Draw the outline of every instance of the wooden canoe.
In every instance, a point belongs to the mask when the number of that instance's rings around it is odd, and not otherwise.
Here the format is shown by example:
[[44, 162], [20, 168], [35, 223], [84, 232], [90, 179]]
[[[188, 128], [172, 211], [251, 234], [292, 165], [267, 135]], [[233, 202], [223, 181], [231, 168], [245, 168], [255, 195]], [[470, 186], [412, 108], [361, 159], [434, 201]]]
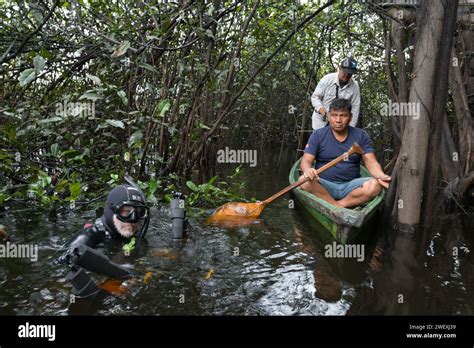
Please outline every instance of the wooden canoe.
[[[373, 217], [383, 199], [385, 193], [384, 190], [377, 196], [363, 206], [353, 209], [337, 208], [327, 202], [304, 190], [299, 187], [292, 191], [294, 195], [299, 202], [319, 224], [323, 226], [332, 236], [335, 240], [341, 243], [346, 243], [356, 238], [358, 234], [364, 226], [368, 224]], [[300, 176], [299, 170], [301, 158], [293, 166], [289, 176], [289, 180], [291, 184], [298, 180]], [[365, 167], [361, 165], [361, 177], [371, 176]]]

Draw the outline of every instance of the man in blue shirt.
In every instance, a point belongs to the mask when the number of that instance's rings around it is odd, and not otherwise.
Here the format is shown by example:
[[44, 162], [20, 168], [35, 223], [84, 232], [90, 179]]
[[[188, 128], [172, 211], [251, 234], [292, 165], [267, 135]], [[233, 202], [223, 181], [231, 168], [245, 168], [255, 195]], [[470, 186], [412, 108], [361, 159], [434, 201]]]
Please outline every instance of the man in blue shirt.
[[[300, 187], [305, 190], [312, 193], [337, 207], [351, 208], [362, 204], [370, 200], [381, 192], [382, 187], [388, 188], [391, 177], [385, 174], [375, 156], [371, 141], [367, 133], [363, 130], [348, 125], [352, 121], [351, 104], [347, 99], [338, 98], [332, 101], [329, 107], [329, 123], [327, 127], [315, 130], [311, 136], [305, 149], [305, 153], [302, 159], [300, 168], [304, 176], [312, 179]], [[330, 168], [318, 175], [316, 170], [347, 151], [355, 141], [364, 149], [364, 155], [353, 154], [347, 159]], [[360, 162], [362, 158], [365, 165], [372, 177], [360, 178]]]

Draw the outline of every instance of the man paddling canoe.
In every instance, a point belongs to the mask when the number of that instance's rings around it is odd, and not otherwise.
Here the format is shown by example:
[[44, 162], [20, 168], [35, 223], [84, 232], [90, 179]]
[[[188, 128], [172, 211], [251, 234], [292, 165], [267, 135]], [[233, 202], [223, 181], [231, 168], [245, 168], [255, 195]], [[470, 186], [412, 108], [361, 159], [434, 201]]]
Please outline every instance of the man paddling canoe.
[[[371, 140], [364, 130], [349, 126], [352, 119], [351, 104], [348, 100], [339, 98], [332, 101], [329, 107], [329, 122], [328, 126], [314, 131], [307, 144], [300, 168], [304, 176], [312, 179], [301, 186], [304, 190], [312, 193], [337, 207], [351, 208], [363, 204], [379, 194], [383, 187], [388, 188], [391, 177], [384, 173], [374, 154]], [[354, 154], [338, 164], [318, 175], [316, 170], [348, 150], [355, 141], [365, 150], [363, 155]], [[366, 167], [372, 177], [360, 178], [360, 162], [362, 158]]]

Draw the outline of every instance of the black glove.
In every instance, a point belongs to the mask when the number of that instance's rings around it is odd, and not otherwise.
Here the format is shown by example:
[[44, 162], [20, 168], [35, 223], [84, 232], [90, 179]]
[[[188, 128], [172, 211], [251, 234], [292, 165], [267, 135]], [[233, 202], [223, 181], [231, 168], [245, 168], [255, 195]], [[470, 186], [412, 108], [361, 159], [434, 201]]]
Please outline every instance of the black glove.
[[66, 264], [69, 266], [71, 266], [71, 258], [73, 254], [73, 249], [69, 248], [71, 249], [68, 249], [60, 256], [52, 261], [52, 263], [53, 265]]

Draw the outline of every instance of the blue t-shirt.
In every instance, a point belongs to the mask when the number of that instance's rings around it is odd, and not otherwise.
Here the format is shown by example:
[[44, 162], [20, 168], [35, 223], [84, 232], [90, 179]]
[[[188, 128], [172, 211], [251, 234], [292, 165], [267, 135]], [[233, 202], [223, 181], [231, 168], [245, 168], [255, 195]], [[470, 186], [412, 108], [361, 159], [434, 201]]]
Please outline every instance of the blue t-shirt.
[[[315, 130], [312, 134], [307, 144], [304, 152], [316, 156], [315, 166], [316, 170], [345, 152], [347, 152], [353, 143], [357, 142], [366, 153], [374, 152], [372, 143], [367, 133], [362, 129], [349, 126], [348, 135], [344, 142], [339, 142], [335, 137], [330, 127], [328, 126]], [[356, 154], [352, 154], [347, 161], [343, 161], [321, 173], [319, 177], [334, 182], [346, 182], [360, 177], [360, 162], [363, 156]]]

